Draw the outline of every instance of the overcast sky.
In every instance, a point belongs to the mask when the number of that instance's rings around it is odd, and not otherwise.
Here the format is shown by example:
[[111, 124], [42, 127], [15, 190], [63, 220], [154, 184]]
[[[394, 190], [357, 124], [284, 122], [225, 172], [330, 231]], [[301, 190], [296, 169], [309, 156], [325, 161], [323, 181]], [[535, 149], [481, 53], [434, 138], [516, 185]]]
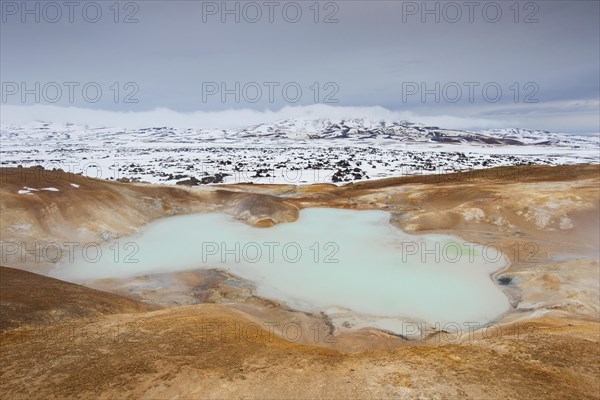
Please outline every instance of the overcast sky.
[[121, 2], [117, 12], [113, 1], [81, 2], [71, 10], [60, 1], [49, 7], [43, 2], [2, 2], [1, 48], [2, 122], [21, 119], [84, 118], [107, 118], [106, 124], [151, 117], [193, 125], [236, 125], [318, 111], [319, 116], [334, 111], [329, 107], [341, 107], [347, 115], [386, 115], [409, 116], [418, 120], [449, 122], [453, 127], [474, 128], [515, 126], [566, 132], [599, 132], [600, 10], [598, 1], [541, 1], [511, 1], [483, 2], [322, 1], [317, 8], [313, 2], [226, 2], [229, 10], [239, 10], [225, 15], [222, 2], [182, 1], [153, 1]]

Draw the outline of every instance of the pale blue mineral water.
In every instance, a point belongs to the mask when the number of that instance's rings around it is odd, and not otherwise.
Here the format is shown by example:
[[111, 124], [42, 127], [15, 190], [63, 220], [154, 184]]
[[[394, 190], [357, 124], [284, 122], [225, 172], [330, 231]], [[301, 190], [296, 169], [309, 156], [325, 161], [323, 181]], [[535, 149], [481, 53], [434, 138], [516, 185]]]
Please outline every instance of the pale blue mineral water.
[[93, 248], [87, 257], [79, 256], [72, 262], [63, 262], [52, 272], [52, 276], [71, 281], [80, 282], [104, 278], [118, 278], [201, 268], [217, 268], [255, 282], [258, 295], [286, 302], [291, 307], [311, 312], [340, 309], [375, 318], [410, 318], [423, 321], [445, 323], [488, 322], [509, 309], [508, 297], [491, 281], [490, 274], [507, 265], [506, 257], [495, 247], [475, 245], [448, 235], [410, 235], [389, 224], [390, 215], [383, 211], [363, 211], [317, 208], [302, 210], [297, 221], [268, 228], [254, 228], [223, 214], [213, 213], [171, 217], [151, 223], [134, 236], [101, 245], [101, 255], [96, 256]]

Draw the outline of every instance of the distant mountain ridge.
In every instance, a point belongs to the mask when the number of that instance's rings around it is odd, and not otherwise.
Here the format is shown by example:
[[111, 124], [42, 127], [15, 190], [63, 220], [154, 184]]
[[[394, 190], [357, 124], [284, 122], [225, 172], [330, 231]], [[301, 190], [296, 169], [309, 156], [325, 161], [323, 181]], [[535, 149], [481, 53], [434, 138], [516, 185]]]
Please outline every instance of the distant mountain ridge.
[[96, 128], [71, 124], [62, 124], [38, 122], [19, 126], [2, 126], [2, 138], [18, 136], [22, 139], [34, 136], [38, 140], [40, 135], [47, 135], [49, 139], [61, 138], [68, 141], [102, 140], [122, 142], [127, 139], [151, 143], [158, 142], [179, 142], [184, 143], [217, 142], [232, 143], [240, 140], [249, 139], [255, 143], [260, 140], [264, 145], [275, 144], [281, 140], [300, 141], [304, 143], [315, 141], [320, 144], [326, 140], [334, 141], [335, 145], [348, 144], [374, 145], [389, 143], [412, 143], [453, 144], [505, 146], [552, 146], [581, 148], [600, 143], [598, 137], [553, 133], [546, 131], [515, 128], [475, 131], [448, 129], [406, 121], [391, 121], [362, 118], [346, 119], [301, 119], [297, 118], [234, 129], [187, 129], [167, 127], [152, 127], [133, 129], [108, 128], [104, 127]]
[[364, 140], [375, 139], [394, 140], [402, 142], [426, 142], [456, 144], [509, 145], [539, 145], [570, 146], [589, 142], [589, 138], [573, 135], [552, 133], [547, 131], [516, 128], [512, 129], [492, 129], [478, 132], [472, 131], [440, 128], [436, 126], [429, 126], [408, 121], [396, 121], [374, 120], [363, 118], [354, 119], [287, 119], [272, 123], [265, 123], [241, 129], [231, 130], [228, 134], [239, 137], [269, 137], [295, 139], [345, 139]]

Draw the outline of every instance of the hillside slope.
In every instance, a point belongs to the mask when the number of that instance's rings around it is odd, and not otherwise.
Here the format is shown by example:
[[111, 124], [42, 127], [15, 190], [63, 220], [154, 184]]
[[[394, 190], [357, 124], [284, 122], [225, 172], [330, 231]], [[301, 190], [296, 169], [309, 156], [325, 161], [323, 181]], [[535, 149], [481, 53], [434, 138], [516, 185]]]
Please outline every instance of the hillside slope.
[[143, 312], [157, 309], [159, 307], [139, 302], [122, 296], [96, 290], [37, 274], [17, 269], [0, 266], [0, 329], [7, 330], [32, 326], [41, 326], [106, 315]]

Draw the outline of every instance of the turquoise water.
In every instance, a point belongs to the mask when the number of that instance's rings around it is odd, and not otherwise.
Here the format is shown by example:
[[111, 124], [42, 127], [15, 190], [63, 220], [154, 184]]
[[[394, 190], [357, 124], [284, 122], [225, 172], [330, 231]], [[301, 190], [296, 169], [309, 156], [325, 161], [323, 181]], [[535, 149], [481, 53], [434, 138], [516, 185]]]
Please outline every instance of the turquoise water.
[[277, 225], [271, 228], [255, 228], [236, 221], [224, 214], [212, 213], [167, 218], [148, 225], [134, 236], [101, 246], [101, 256], [91, 249], [87, 258], [77, 256], [74, 261], [62, 263], [52, 272], [52, 276], [71, 281], [80, 282], [103, 278], [135, 276], [152, 273], [201, 268], [218, 268], [255, 282], [258, 295], [286, 302], [289, 306], [306, 311], [344, 310], [371, 318], [408, 318], [435, 323], [488, 322], [509, 309], [508, 299], [488, 276], [506, 265], [505, 257], [494, 248], [483, 248], [446, 235], [409, 235], [389, 224], [389, 214], [382, 211], [360, 211], [317, 208], [302, 210], [296, 222]]

